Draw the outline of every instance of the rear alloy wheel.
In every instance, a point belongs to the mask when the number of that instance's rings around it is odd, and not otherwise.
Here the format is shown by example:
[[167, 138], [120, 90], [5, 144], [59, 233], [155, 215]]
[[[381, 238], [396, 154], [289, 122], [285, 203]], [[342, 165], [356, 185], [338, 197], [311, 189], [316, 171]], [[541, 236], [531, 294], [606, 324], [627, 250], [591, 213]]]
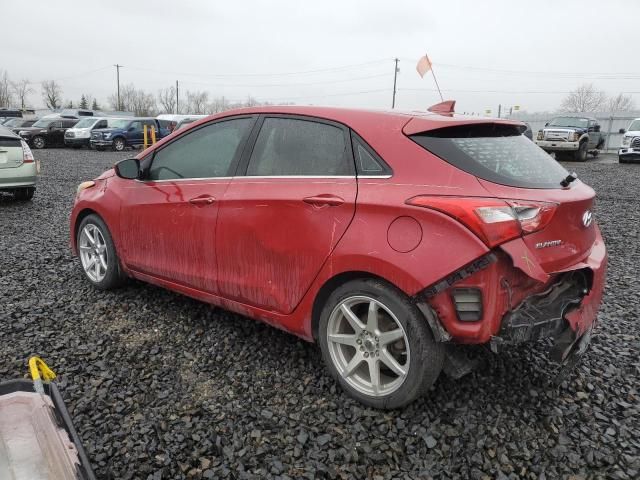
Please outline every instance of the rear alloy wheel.
[[582, 162], [586, 161], [587, 157], [587, 143], [588, 142], [585, 141], [581, 142], [578, 149], [575, 153], [574, 157], [576, 161], [580, 161]]
[[113, 148], [114, 150], [119, 152], [124, 150], [125, 148], [125, 142], [123, 138], [115, 138], [113, 142]]
[[78, 229], [77, 240], [77, 246], [81, 265], [86, 276], [93, 285], [100, 289], [109, 289], [117, 287], [122, 283], [124, 278], [121, 272], [119, 261], [109, 230], [100, 217], [93, 214], [83, 219]]
[[437, 378], [442, 368], [444, 353], [443, 346], [435, 341], [426, 321], [415, 305], [401, 292], [379, 280], [367, 279], [351, 281], [338, 288], [330, 297], [321, 315], [319, 329], [319, 339], [323, 357], [331, 373], [349, 394], [364, 404], [377, 408], [397, 408], [407, 404], [424, 394]]
[[23, 201], [28, 201], [32, 199], [35, 193], [35, 188], [33, 187], [26, 187], [28, 188], [23, 188], [15, 190], [13, 193], [14, 193], [14, 197], [16, 200]]
[[37, 149], [41, 149], [45, 148], [46, 144], [46, 143], [45, 139], [41, 136], [35, 136], [32, 141], [33, 146]]

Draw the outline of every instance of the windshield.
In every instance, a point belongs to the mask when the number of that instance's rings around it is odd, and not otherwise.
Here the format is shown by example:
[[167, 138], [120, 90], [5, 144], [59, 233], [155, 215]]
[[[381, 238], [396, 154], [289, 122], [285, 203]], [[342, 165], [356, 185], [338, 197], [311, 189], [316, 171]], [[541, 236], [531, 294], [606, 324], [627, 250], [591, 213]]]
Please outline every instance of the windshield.
[[628, 129], [628, 131], [640, 131], [640, 119], [636, 119], [638, 120], [634, 120], [630, 125]]
[[534, 143], [521, 134], [517, 126], [494, 124], [472, 124], [438, 129], [411, 136], [411, 139], [426, 149], [454, 166], [485, 180], [504, 185], [523, 188], [560, 188], [560, 182], [569, 174], [561, 165]]
[[129, 120], [123, 119], [109, 119], [108, 118], [107, 123], [108, 128], [125, 128], [126, 126], [129, 122]]
[[14, 126], [18, 126], [21, 124], [22, 120], [21, 118], [13, 118], [9, 120], [2, 124], [8, 127]]
[[589, 120], [587, 118], [569, 117], [557, 117], [550, 121], [548, 126], [565, 127], [572, 127], [587, 128]]
[[84, 118], [79, 121], [74, 127], [75, 128], [89, 128], [93, 126], [99, 119], [97, 119], [93, 117], [88, 117], [90, 118]]
[[34, 123], [33, 126], [34, 127], [46, 128], [47, 127], [51, 124], [57, 120], [58, 119], [41, 119]]

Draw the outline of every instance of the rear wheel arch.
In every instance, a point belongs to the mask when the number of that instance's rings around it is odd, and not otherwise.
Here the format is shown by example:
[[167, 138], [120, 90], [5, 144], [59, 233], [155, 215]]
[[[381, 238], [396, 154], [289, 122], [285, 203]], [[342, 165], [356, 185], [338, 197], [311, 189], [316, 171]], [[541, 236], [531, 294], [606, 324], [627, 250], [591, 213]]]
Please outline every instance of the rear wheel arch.
[[342, 284], [355, 280], [364, 280], [369, 279], [378, 280], [398, 290], [408, 296], [411, 296], [388, 280], [378, 275], [364, 271], [346, 271], [338, 274], [330, 278], [321, 286], [316, 295], [313, 303], [311, 320], [312, 334], [314, 341], [318, 341], [319, 326], [321, 314], [325, 304], [333, 292]]

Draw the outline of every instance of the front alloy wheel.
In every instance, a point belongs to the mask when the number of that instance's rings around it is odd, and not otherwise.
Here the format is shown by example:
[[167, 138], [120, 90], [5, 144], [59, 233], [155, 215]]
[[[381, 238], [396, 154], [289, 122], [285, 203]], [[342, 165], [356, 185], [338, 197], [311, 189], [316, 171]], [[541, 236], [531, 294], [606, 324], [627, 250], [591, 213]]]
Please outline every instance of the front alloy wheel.
[[35, 136], [32, 141], [34, 148], [38, 149], [42, 149], [44, 148], [46, 143], [44, 138], [41, 136]]
[[78, 227], [77, 242], [77, 247], [81, 265], [84, 273], [93, 285], [101, 289], [109, 289], [119, 286], [122, 282], [124, 277], [120, 269], [119, 261], [111, 235], [104, 221], [98, 215], [92, 214], [84, 218]]
[[119, 152], [124, 150], [125, 148], [125, 143], [124, 139], [120, 138], [116, 138], [113, 142], [113, 146], [114, 150]]
[[331, 373], [349, 394], [364, 404], [378, 408], [396, 408], [407, 404], [424, 394], [435, 381], [441, 370], [444, 356], [443, 346], [435, 341], [426, 321], [415, 305], [402, 293], [389, 284], [373, 279], [363, 279], [347, 282], [331, 294], [321, 314], [319, 328], [319, 341], [324, 359]]
[[105, 277], [108, 265], [108, 254], [105, 240], [103, 234], [97, 226], [93, 224], [87, 224], [80, 233], [78, 247], [80, 255], [80, 259], [85, 273], [89, 279], [96, 283], [101, 282]]

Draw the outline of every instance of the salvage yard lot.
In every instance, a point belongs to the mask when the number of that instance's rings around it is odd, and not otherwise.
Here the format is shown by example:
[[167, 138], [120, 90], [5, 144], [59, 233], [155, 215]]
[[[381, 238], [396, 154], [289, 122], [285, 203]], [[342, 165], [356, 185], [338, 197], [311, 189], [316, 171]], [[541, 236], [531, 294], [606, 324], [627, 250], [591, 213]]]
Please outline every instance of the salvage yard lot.
[[341, 392], [326, 372], [317, 347], [259, 323], [136, 281], [117, 291], [101, 292], [88, 285], [68, 247], [68, 217], [77, 184], [94, 177], [129, 154], [55, 149], [35, 152], [42, 163], [42, 176], [33, 202], [15, 202], [8, 194], [0, 197], [0, 381], [24, 376], [28, 356], [39, 353], [59, 374], [62, 393], [99, 478], [387, 478], [638, 478], [640, 474], [640, 354], [638, 274], [640, 262], [640, 165], [621, 165], [601, 159], [566, 166], [598, 191], [596, 215], [609, 250], [609, 271], [600, 321], [592, 346], [574, 375], [557, 389], [551, 381], [557, 369], [548, 363], [544, 346], [516, 348], [498, 356], [480, 350], [481, 368], [457, 382], [442, 376], [427, 397], [400, 411], [386, 412], [365, 408]]

